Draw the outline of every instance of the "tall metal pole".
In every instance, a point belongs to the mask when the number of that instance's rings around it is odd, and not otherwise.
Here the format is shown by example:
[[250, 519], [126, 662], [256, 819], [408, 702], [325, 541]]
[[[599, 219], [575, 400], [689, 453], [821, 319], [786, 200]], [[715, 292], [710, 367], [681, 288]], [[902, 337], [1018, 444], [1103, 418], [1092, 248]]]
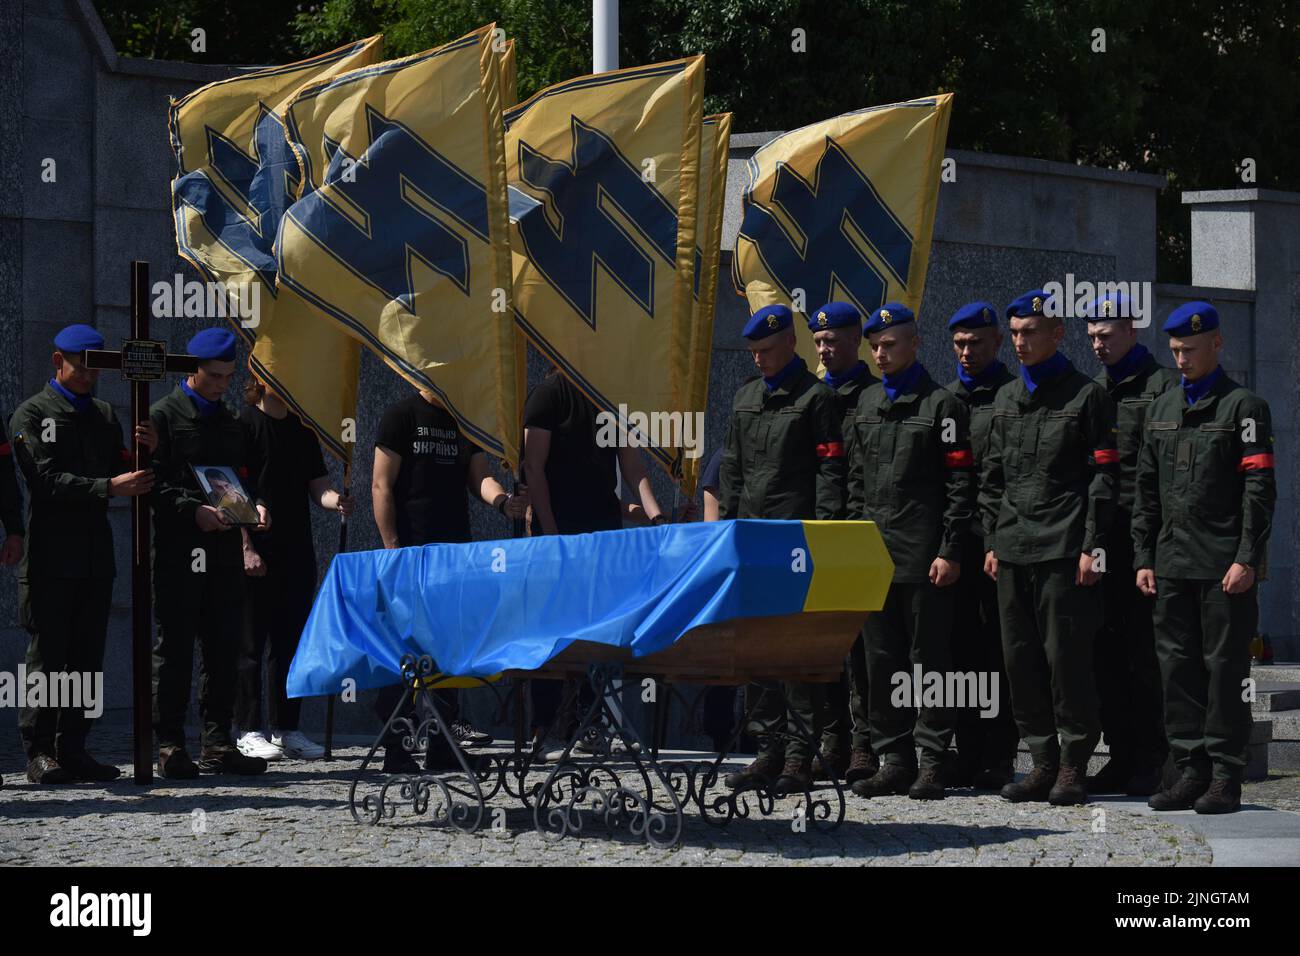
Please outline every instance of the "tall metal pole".
[[[324, 751], [324, 760], [333, 760], [332, 752], [335, 710], [335, 699], [338, 692], [333, 692], [327, 697], [326, 710], [326, 725]], [[346, 516], [341, 516], [337, 549], [337, 554], [346, 553], [348, 545], [348, 525]], [[350, 481], [352, 460], [350, 455], [344, 463], [343, 484], [343, 495], [347, 496], [350, 491]]]
[[593, 0], [592, 13], [593, 73], [601, 73], [619, 69], [618, 35], [619, 31], [619, 9], [618, 0]]
[[[132, 578], [133, 598], [132, 660], [133, 688], [133, 741], [134, 783], [142, 785], [153, 783], [152, 750], [152, 635], [153, 623], [151, 583], [150, 494], [132, 496], [133, 558]], [[139, 260], [131, 262], [131, 305], [132, 339], [149, 338], [149, 263]], [[149, 412], [149, 382], [133, 381], [131, 387], [131, 418], [133, 426], [143, 421]], [[137, 441], [134, 445], [134, 469], [138, 471], [150, 467], [149, 452]]]

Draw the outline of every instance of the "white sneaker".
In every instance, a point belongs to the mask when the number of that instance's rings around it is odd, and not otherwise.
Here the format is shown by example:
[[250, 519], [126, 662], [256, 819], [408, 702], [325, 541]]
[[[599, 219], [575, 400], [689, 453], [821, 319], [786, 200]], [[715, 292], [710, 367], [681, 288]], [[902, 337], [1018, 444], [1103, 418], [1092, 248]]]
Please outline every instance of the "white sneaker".
[[325, 753], [325, 749], [308, 738], [300, 731], [296, 730], [281, 734], [274, 734], [271, 741], [271, 745], [282, 749], [284, 756], [294, 759], [311, 760], [323, 759]]
[[250, 731], [239, 734], [236, 744], [238, 750], [245, 756], [261, 758], [268, 761], [277, 761], [283, 759], [284, 751], [278, 744], [267, 740], [261, 732], [255, 731]]

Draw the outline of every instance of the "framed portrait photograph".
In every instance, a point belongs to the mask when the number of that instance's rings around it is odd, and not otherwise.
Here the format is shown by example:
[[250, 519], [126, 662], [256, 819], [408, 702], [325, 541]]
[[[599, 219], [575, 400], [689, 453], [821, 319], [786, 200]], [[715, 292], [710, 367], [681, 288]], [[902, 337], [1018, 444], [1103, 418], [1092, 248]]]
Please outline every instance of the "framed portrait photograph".
[[240, 526], [255, 526], [259, 524], [259, 516], [253, 501], [243, 486], [235, 469], [229, 466], [190, 464], [192, 469], [210, 505], [222, 511], [231, 523]]

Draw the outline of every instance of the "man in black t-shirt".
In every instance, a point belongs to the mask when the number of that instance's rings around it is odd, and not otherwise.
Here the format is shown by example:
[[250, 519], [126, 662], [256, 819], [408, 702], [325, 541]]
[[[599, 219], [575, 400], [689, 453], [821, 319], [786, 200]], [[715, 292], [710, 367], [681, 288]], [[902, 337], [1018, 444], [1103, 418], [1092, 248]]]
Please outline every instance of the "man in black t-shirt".
[[[347, 517], [353, 513], [353, 500], [332, 488], [318, 439], [275, 391], [253, 378], [245, 388], [246, 407], [239, 413], [249, 451], [249, 469], [276, 517], [274, 524], [264, 530], [241, 528], [246, 579], [245, 624], [240, 656], [235, 706], [236, 746], [247, 756], [267, 759], [321, 759], [325, 750], [299, 730], [301, 700], [286, 696], [287, 674], [314, 599], [317, 579], [317, 562], [308, 501]], [[264, 655], [267, 673], [266, 715], [270, 731], [269, 737], [262, 733], [260, 709]]]
[[[532, 534], [573, 534], [622, 529], [624, 512], [618, 489], [619, 475], [637, 491], [646, 521], [656, 525], [668, 522], [653, 493], [643, 459], [635, 447], [604, 447], [597, 439], [600, 429], [595, 406], [564, 376], [553, 370], [527, 397], [524, 418], [524, 471], [533, 509]], [[534, 738], [542, 737], [557, 719], [563, 682], [556, 680], [532, 680]], [[556, 760], [568, 743], [561, 727], [555, 737], [536, 740], [535, 757]], [[589, 706], [580, 697], [579, 707]], [[584, 697], [590, 690], [583, 685]]]
[[[461, 543], [471, 541], [467, 489], [510, 519], [524, 518], [529, 503], [526, 493], [508, 494], [493, 475], [486, 454], [462, 434], [456, 421], [437, 401], [432, 392], [423, 390], [391, 406], [382, 417], [376, 442], [372, 487], [374, 515], [385, 549], [440, 543]], [[493, 739], [459, 718], [454, 691], [435, 691], [460, 745], [487, 744]], [[386, 772], [412, 772], [418, 769], [410, 755], [402, 749], [396, 735], [385, 741], [386, 752], [384, 766]], [[402, 695], [400, 684], [382, 689], [375, 708], [385, 722]], [[456, 766], [449, 748], [431, 749], [425, 769], [435, 763]]]

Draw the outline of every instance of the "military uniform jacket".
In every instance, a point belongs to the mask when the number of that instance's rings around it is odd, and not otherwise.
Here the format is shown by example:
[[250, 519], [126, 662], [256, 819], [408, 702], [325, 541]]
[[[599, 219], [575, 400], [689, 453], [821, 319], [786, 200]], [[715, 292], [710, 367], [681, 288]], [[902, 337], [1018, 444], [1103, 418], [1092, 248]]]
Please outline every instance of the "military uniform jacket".
[[769, 392], [761, 377], [745, 384], [737, 392], [720, 467], [720, 514], [722, 518], [811, 519], [836, 519], [843, 511], [844, 451], [838, 403], [835, 393], [804, 367]]
[[1235, 562], [1262, 572], [1276, 495], [1271, 417], [1267, 403], [1223, 374], [1196, 404], [1189, 407], [1181, 387], [1163, 394], [1151, 403], [1138, 465], [1136, 502], [1132, 523], [1135, 568], [1153, 568], [1159, 577], [1219, 580]]
[[129, 470], [130, 457], [123, 444], [122, 430], [111, 405], [95, 398], [89, 411], [79, 415], [68, 400], [48, 384], [19, 406], [10, 424], [17, 461], [27, 485], [29, 498], [29, 527], [26, 551], [20, 571], [20, 579], [26, 581], [33, 577], [85, 579], [114, 577], [116, 571], [112, 536], [108, 518], [110, 478]]
[[833, 389], [836, 395], [841, 415], [841, 433], [847, 439], [853, 418], [856, 414], [856, 409], [859, 396], [865, 388], [880, 381], [876, 376], [872, 374], [869, 367], [864, 366], [858, 375], [842, 383], [838, 387]]
[[999, 390], [993, 404], [987, 447], [981, 467], [979, 499], [987, 550], [994, 550], [998, 559], [1017, 564], [1030, 564], [1072, 557], [1104, 547], [1113, 516], [1118, 464], [1114, 406], [1105, 389], [1068, 365], [1055, 376], [1044, 380], [1031, 395], [1023, 380], [1018, 378]]
[[923, 372], [914, 390], [891, 402], [882, 383], [873, 384], [862, 390], [846, 440], [848, 460], [848, 518], [875, 521], [895, 563], [894, 580], [900, 583], [926, 582], [930, 566], [937, 556], [959, 563], [962, 559], [961, 542], [975, 516], [976, 500], [968, 412], [962, 403]]
[[204, 548], [208, 567], [242, 567], [242, 539], [238, 529], [202, 533], [195, 522], [195, 511], [208, 502], [190, 466], [223, 465], [235, 468], [255, 504], [263, 504], [248, 469], [249, 455], [244, 428], [225, 403], [219, 403], [216, 413], [203, 420], [194, 404], [179, 386], [153, 404], [149, 412], [158, 434], [158, 445], [153, 461], [155, 484], [153, 494], [155, 567], [191, 565], [193, 548]]
[[1106, 388], [1116, 406], [1119, 459], [1117, 506], [1115, 518], [1117, 523], [1127, 523], [1134, 507], [1138, 460], [1147, 414], [1153, 401], [1165, 392], [1178, 387], [1181, 377], [1176, 371], [1159, 365], [1154, 356], [1148, 356], [1147, 360], [1137, 372], [1117, 382], [1112, 380], [1105, 369], [1095, 378], [1096, 382]]
[[0, 420], [0, 522], [3, 526], [6, 535], [24, 534], [24, 527], [21, 496], [18, 485], [14, 463], [12, 446]]
[[[966, 406], [969, 417], [970, 438], [974, 462], [973, 482], [978, 496], [979, 472], [987, 450], [995, 398], [1003, 387], [1015, 381], [1015, 376], [1002, 364], [997, 373], [989, 381], [970, 390], [959, 377], [944, 387]], [[983, 527], [978, 515], [978, 507], [963, 542], [963, 561], [983, 564]]]

